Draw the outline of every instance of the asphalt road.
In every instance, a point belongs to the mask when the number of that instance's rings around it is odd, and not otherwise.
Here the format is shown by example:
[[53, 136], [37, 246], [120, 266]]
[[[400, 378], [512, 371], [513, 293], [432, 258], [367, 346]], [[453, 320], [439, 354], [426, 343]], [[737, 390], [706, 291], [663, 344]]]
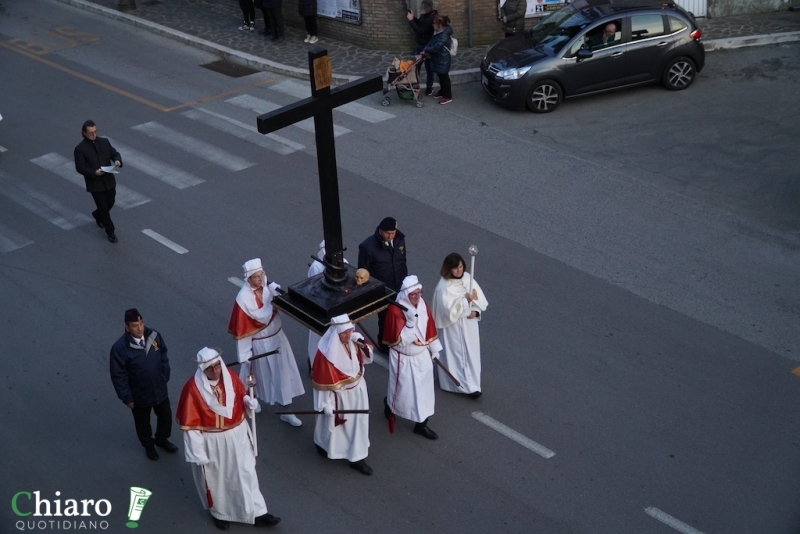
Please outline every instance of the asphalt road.
[[[783, 203], [796, 191], [797, 165], [783, 148], [794, 146], [799, 121], [789, 107], [797, 76], [797, 46], [715, 54], [694, 88], [679, 94], [648, 88], [573, 101], [546, 118], [490, 106], [477, 85], [457, 86], [454, 104], [381, 108], [378, 95], [335, 117], [342, 134], [337, 138], [346, 256], [355, 261], [357, 245], [385, 215], [394, 215], [407, 235], [410, 265], [431, 295], [440, 263], [448, 252], [479, 245], [476, 273], [491, 303], [482, 327], [484, 396], [479, 401], [439, 392], [432, 426], [441, 436], [433, 443], [414, 435], [406, 422], [391, 436], [379, 408], [372, 415], [370, 462], [376, 474], [369, 478], [314, 454], [312, 420], [298, 430], [278, 421], [267, 406], [259, 416], [258, 476], [270, 511], [284, 518], [276, 532], [636, 533], [795, 533], [800, 529], [797, 391], [798, 292], [795, 206]], [[122, 333], [122, 311], [134, 305], [165, 338], [172, 360], [171, 398], [192, 374], [194, 354], [205, 345], [235, 351], [226, 327], [243, 261], [260, 255], [270, 278], [286, 286], [302, 278], [322, 233], [312, 133], [294, 126], [267, 140], [240, 127], [256, 125], [253, 107], [290, 104], [304, 84], [265, 73], [233, 79], [197, 66], [217, 58], [50, 1], [0, 2], [0, 66], [0, 114], [0, 268], [0, 332], [4, 357], [0, 446], [5, 458], [0, 487], [0, 532], [15, 531], [20, 520], [9, 504], [18, 491], [40, 491], [42, 498], [107, 499], [113, 506], [106, 531], [125, 532], [129, 485], [153, 490], [138, 529], [155, 533], [215, 530], [201, 506], [182, 454], [147, 461], [135, 437], [129, 411], [115, 397], [107, 372], [108, 348]], [[93, 202], [68, 171], [82, 121], [91, 117], [121, 150], [125, 163], [118, 182], [129, 189], [113, 211], [120, 242], [112, 246], [88, 217]], [[366, 371], [372, 406], [380, 408], [388, 373], [376, 363]], [[303, 370], [307, 333], [287, 318], [283, 322]], [[786, 66], [771, 77], [726, 77], [724, 73], [762, 71], [777, 58]], [[755, 93], [770, 97], [742, 118], [731, 114]], [[541, 446], [555, 454], [547, 458], [507, 437], [514, 431]], [[764, 175], [744, 148], [755, 143], [764, 150]], [[179, 253], [142, 232], [154, 230], [187, 252]], [[669, 165], [668, 153], [686, 156], [693, 165]], [[304, 376], [307, 393], [294, 406], [310, 407], [310, 384]], [[503, 425], [499, 433], [480, 413]]]

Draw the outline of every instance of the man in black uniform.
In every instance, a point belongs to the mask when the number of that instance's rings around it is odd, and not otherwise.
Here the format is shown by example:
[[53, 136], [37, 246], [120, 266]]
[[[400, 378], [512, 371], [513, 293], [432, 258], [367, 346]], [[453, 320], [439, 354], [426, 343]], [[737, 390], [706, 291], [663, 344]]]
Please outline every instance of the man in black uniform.
[[[382, 282], [391, 289], [398, 292], [404, 279], [408, 274], [406, 258], [405, 235], [397, 229], [397, 221], [391, 217], [386, 217], [381, 222], [373, 235], [364, 240], [359, 246], [358, 268], [363, 268], [368, 270], [371, 276]], [[378, 313], [379, 330], [378, 339], [381, 350], [388, 353], [388, 349], [383, 343], [383, 330], [386, 311]]]
[[[137, 435], [150, 460], [157, 460], [159, 456], [154, 445], [158, 446], [171, 453], [177, 452], [178, 447], [168, 441], [172, 426], [172, 417], [167, 388], [170, 372], [167, 347], [159, 333], [150, 328], [145, 327], [142, 318], [136, 308], [125, 311], [125, 333], [112, 346], [110, 354], [110, 372], [113, 385], [119, 398], [132, 411]], [[157, 426], [154, 440], [150, 421], [151, 408], [157, 417]]]
[[121, 157], [118, 151], [113, 148], [108, 139], [97, 136], [97, 127], [93, 121], [87, 120], [83, 125], [82, 130], [83, 140], [74, 148], [74, 159], [76, 171], [84, 177], [87, 191], [92, 195], [97, 208], [92, 214], [98, 226], [106, 231], [109, 241], [113, 243], [117, 242], [114, 225], [110, 217], [110, 211], [114, 204], [116, 192], [116, 182], [113, 173], [106, 173], [100, 168], [111, 166], [122, 167]]

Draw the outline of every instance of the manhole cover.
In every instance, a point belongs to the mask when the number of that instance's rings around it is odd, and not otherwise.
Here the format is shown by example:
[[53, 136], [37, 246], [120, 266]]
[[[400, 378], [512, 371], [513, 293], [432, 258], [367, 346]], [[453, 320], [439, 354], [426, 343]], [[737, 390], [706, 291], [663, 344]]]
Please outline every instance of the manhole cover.
[[260, 72], [257, 70], [243, 66], [224, 60], [220, 60], [202, 65], [201, 66], [213, 71], [223, 74], [230, 77], [241, 77]]

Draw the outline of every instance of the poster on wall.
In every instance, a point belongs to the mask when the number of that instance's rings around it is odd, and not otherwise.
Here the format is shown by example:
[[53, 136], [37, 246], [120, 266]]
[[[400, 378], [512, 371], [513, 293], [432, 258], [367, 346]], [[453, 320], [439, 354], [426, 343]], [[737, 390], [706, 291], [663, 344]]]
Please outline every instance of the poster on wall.
[[[536, 17], [541, 17], [545, 14], [559, 9], [567, 3], [566, 0], [527, 0], [525, 18]], [[505, 0], [500, 0], [498, 9], [504, 5]]]
[[317, 0], [318, 11], [318, 15], [324, 17], [338, 19], [346, 22], [360, 24], [361, 20], [360, 5], [360, 0]]

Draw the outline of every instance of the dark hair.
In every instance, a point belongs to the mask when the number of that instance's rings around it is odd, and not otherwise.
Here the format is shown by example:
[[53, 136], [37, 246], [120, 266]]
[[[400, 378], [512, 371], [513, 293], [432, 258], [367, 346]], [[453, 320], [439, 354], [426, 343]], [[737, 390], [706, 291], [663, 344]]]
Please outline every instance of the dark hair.
[[437, 16], [434, 20], [434, 24], [436, 25], [437, 24], [442, 26], [443, 27], [449, 26], [450, 24], [450, 19], [448, 16], [444, 15], [437, 15]]
[[96, 126], [96, 125], [93, 120], [88, 120], [84, 122], [82, 126], [82, 133], [85, 133], [87, 128]]
[[425, 8], [426, 12], [430, 12], [433, 11], [434, 7], [433, 2], [432, 0], [423, 0], [419, 3], [421, 8]]
[[463, 258], [460, 254], [454, 252], [447, 255], [442, 265], [440, 272], [441, 277], [447, 279], [451, 279], [452, 275], [451, 270], [456, 268], [461, 264], [466, 270], [466, 264]]

